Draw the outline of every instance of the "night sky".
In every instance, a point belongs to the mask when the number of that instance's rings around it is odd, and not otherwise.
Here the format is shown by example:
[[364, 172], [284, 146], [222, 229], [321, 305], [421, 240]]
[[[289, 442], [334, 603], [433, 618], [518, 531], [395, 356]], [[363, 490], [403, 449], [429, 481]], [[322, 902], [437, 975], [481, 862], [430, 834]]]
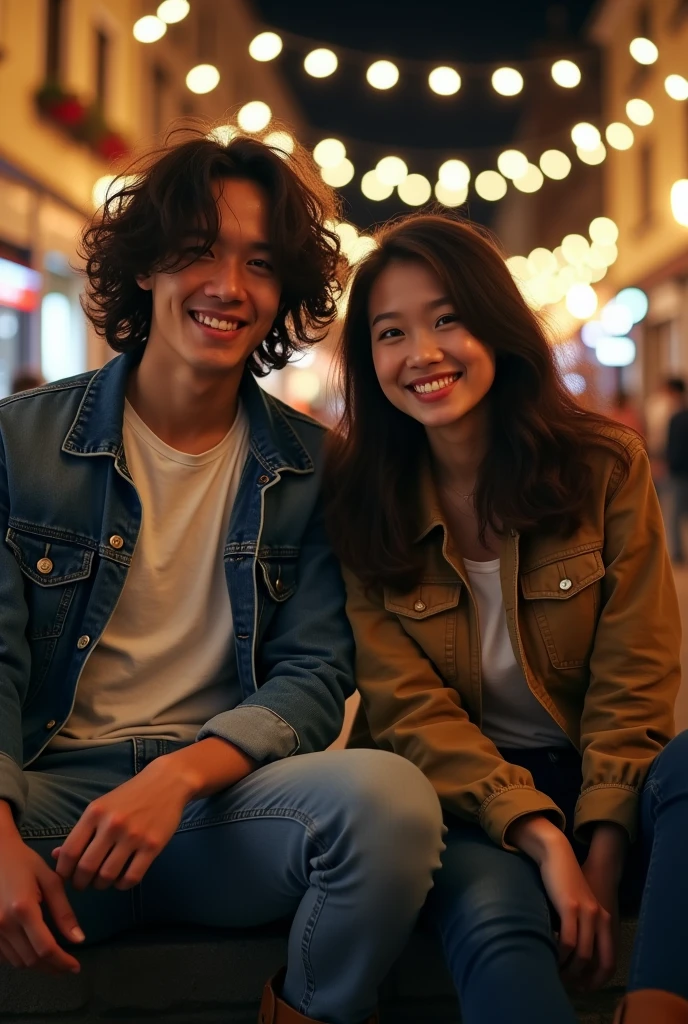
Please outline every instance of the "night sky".
[[[495, 66], [541, 57], [574, 56], [584, 69], [585, 28], [595, 0], [569, 0], [554, 5], [550, 0], [479, 0], [475, 4], [457, 0], [403, 0], [399, 4], [377, 0], [345, 0], [341, 3], [270, 0], [252, 0], [258, 18], [265, 26], [286, 32], [284, 49], [278, 60], [311, 127], [310, 145], [329, 135], [343, 139], [357, 172], [353, 181], [342, 190], [348, 217], [363, 227], [408, 209], [395, 194], [387, 201], [371, 202], [362, 195], [359, 184], [362, 172], [372, 169], [381, 157], [393, 152], [407, 160], [410, 170], [426, 174], [434, 185], [438, 165], [449, 156], [463, 157], [471, 165], [493, 166], [496, 153], [508, 143], [528, 102], [528, 72], [522, 68], [526, 85], [519, 97], [505, 98], [494, 93], [489, 79]], [[341, 60], [334, 76], [315, 80], [303, 70], [303, 56], [316, 45], [330, 46]], [[367, 64], [384, 57], [400, 65], [401, 79], [393, 89], [384, 92], [371, 88], [364, 78]], [[462, 75], [462, 88], [452, 97], [437, 96], [428, 88], [427, 75], [433, 66], [444, 63], [454, 66]], [[493, 206], [472, 198], [471, 217], [488, 221]]]

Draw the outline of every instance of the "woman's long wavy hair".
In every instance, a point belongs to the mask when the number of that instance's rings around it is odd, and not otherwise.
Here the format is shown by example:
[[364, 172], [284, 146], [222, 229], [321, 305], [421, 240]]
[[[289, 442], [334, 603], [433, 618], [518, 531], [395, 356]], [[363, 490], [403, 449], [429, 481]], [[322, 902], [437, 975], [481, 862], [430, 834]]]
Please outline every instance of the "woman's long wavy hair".
[[88, 282], [83, 307], [95, 329], [115, 351], [129, 351], [146, 342], [152, 318], [152, 293], [137, 286], [137, 277], [157, 272], [173, 272], [190, 263], [188, 237], [198, 239], [202, 252], [212, 248], [220, 228], [215, 186], [230, 177], [254, 182], [268, 193], [270, 208], [270, 228], [276, 271], [282, 286], [280, 308], [272, 330], [249, 360], [249, 367], [258, 377], [285, 366], [291, 354], [321, 339], [336, 315], [336, 300], [341, 291], [344, 270], [338, 234], [331, 230], [339, 212], [334, 192], [322, 180], [309, 155], [297, 145], [289, 154], [252, 137], [234, 133], [229, 139], [221, 127], [212, 132], [206, 127], [173, 129], [162, 148], [140, 158], [111, 185], [104, 205], [82, 235], [81, 250]]
[[586, 458], [592, 445], [607, 447], [627, 466], [624, 448], [614, 437], [611, 421], [581, 409], [561, 382], [542, 324], [523, 299], [497, 247], [483, 229], [446, 216], [417, 214], [386, 226], [377, 234], [378, 247], [360, 262], [353, 279], [338, 352], [343, 411], [340, 423], [330, 436], [326, 480], [327, 513], [332, 540], [341, 559], [368, 585], [383, 584], [408, 590], [419, 582], [424, 562], [420, 545], [414, 543], [419, 533], [419, 485], [421, 469], [428, 450], [425, 431], [421, 424], [392, 405], [382, 392], [373, 365], [368, 300], [379, 274], [395, 262], [417, 262], [436, 274], [467, 330], [496, 353], [496, 376], [486, 400], [489, 411], [490, 437], [488, 452], [479, 470], [475, 501], [482, 538], [488, 526], [500, 534], [512, 529], [568, 535], [579, 525], [590, 491], [590, 470]]

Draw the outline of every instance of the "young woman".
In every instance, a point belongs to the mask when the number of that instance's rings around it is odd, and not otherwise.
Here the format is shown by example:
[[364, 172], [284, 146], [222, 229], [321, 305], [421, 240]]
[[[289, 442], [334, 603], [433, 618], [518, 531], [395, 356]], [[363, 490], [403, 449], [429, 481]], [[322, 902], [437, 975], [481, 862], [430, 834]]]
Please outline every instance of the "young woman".
[[444, 217], [419, 215], [382, 229], [378, 248], [361, 263], [353, 280], [341, 344], [345, 410], [330, 451], [329, 510], [331, 531], [346, 569], [349, 613], [357, 643], [357, 673], [365, 714], [375, 744], [408, 757], [424, 771], [441, 797], [449, 830], [445, 857], [430, 900], [468, 1024], [490, 1021], [572, 1024], [576, 1019], [561, 981], [596, 987], [614, 973], [618, 896], [627, 850], [636, 839], [639, 819], [651, 856], [624, 1021], [688, 1021], [688, 885], [684, 865], [688, 836], [688, 732], [670, 743], [679, 677], [680, 620], [658, 505], [642, 440], [623, 426], [580, 410], [562, 386], [541, 324], [521, 296], [499, 252], [479, 229]]

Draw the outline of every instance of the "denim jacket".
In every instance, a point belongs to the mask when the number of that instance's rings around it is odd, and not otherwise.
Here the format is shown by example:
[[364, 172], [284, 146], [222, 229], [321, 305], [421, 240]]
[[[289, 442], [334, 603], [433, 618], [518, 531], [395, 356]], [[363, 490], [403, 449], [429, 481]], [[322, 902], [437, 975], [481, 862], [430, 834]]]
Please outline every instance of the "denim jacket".
[[[141, 353], [116, 357], [100, 369], [0, 401], [0, 795], [21, 815], [27, 790], [22, 769], [32, 763], [69, 718], [83, 667], [106, 627], [121, 594], [141, 525], [141, 505], [127, 466], [121, 435], [126, 379]], [[324, 428], [266, 394], [247, 371], [240, 395], [250, 423], [250, 450], [242, 474], [224, 550], [225, 571], [233, 616], [240, 702], [205, 723], [197, 737], [218, 736], [235, 743], [259, 761], [322, 749], [335, 739], [342, 725], [344, 699], [353, 691], [353, 644], [344, 609], [344, 592], [339, 567], [326, 538], [319, 495]], [[278, 727], [262, 736], [247, 731], [247, 709], [254, 709]]]

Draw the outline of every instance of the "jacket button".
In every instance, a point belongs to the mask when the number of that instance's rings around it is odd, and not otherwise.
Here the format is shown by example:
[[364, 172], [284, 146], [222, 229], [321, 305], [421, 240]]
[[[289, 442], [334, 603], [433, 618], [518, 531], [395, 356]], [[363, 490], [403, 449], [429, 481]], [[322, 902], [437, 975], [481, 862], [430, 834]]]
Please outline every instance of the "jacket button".
[[426, 605], [423, 601], [419, 600], [414, 604], [414, 610], [417, 612], [422, 612], [426, 609]]
[[282, 593], [284, 589], [284, 584], [280, 577], [278, 578], [275, 583], [275, 589], [277, 593]]
[[271, 478], [267, 475], [263, 474], [258, 479], [258, 483], [261, 485], [267, 484]]
[[114, 535], [110, 537], [109, 542], [110, 546], [115, 549], [118, 550], [122, 548], [124, 544], [123, 538], [118, 535]]
[[54, 567], [52, 560], [50, 558], [44, 557], [37, 562], [37, 566], [38, 572], [44, 575], [47, 575], [51, 573]]
[[572, 586], [572, 582], [569, 578], [565, 578], [560, 582], [559, 586], [562, 591], [568, 591]]
[[50, 730], [54, 728], [56, 724], [56, 720], [50, 719], [45, 725], [46, 730]]
[[89, 645], [90, 641], [90, 637], [87, 635], [83, 635], [78, 638], [77, 644], [77, 648], [81, 650], [85, 649]]

